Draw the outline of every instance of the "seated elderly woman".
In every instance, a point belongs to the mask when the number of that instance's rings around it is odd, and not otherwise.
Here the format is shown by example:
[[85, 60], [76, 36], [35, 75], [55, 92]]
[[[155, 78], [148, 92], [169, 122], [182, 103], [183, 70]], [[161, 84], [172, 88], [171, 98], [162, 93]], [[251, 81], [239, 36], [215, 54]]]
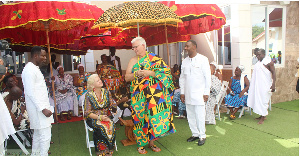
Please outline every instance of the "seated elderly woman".
[[22, 98], [23, 93], [21, 89], [19, 87], [15, 86], [11, 88], [9, 92], [6, 92], [2, 94], [3, 97], [8, 109], [12, 119], [15, 129], [18, 130], [29, 129], [30, 125], [30, 123], [26, 109], [25, 104], [24, 98]]
[[54, 76], [50, 79], [53, 80], [54, 80], [56, 90], [55, 93], [57, 108], [57, 113], [60, 113], [60, 120], [64, 121], [65, 119], [63, 115], [64, 112], [68, 112], [68, 116], [67, 119], [70, 120], [71, 118], [71, 114], [74, 109], [74, 102], [78, 104], [77, 98], [76, 97], [76, 93], [74, 89], [73, 82], [73, 78], [72, 76], [68, 74], [64, 74], [64, 70], [62, 66], [57, 67], [59, 75]]
[[89, 77], [87, 84], [88, 91], [85, 98], [85, 110], [84, 115], [87, 121], [88, 126], [94, 129], [93, 133], [93, 137], [95, 146], [95, 150], [97, 155], [112, 155], [115, 144], [116, 129], [115, 125], [112, 120], [112, 108], [117, 109], [117, 103], [115, 103], [110, 93], [107, 89], [103, 88], [103, 82], [97, 74], [94, 74]]
[[217, 101], [216, 102], [216, 97], [219, 93], [221, 89], [221, 82], [217, 76], [214, 74], [216, 74], [216, 70], [217, 64], [215, 62], [211, 62], [210, 64], [211, 74], [211, 82], [210, 95], [208, 100], [206, 104], [206, 116], [205, 118], [206, 124], [216, 124], [214, 110], [215, 106]]
[[77, 76], [74, 77], [74, 86], [78, 87], [76, 88], [76, 92], [78, 101], [78, 105], [81, 106], [82, 106], [82, 102], [84, 101], [85, 95], [87, 92], [87, 81], [89, 77], [91, 74], [85, 72], [84, 70], [84, 66], [81, 64], [79, 64], [77, 68], [78, 68], [78, 72], [79, 72]]
[[[242, 75], [242, 73], [245, 69], [243, 65], [239, 65], [241, 66], [236, 67], [235, 72], [235, 76], [231, 77], [230, 81], [229, 82], [229, 88], [230, 94], [228, 94], [225, 98], [225, 104], [230, 110], [230, 119], [236, 119], [235, 114], [242, 106], [246, 106], [247, 100], [248, 97], [247, 92], [249, 88], [250, 83], [247, 77], [247, 75]], [[232, 109], [235, 108], [234, 110]]]

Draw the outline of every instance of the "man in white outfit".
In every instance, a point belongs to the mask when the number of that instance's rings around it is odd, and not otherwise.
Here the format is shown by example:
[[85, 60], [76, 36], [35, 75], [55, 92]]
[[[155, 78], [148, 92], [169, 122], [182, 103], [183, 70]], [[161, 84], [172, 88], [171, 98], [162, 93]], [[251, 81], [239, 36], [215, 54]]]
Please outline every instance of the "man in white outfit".
[[197, 50], [197, 43], [193, 40], [188, 40], [185, 45], [184, 50], [188, 52], [188, 57], [183, 60], [181, 69], [181, 73], [179, 83], [181, 89], [181, 93], [180, 97], [182, 102], [186, 104], [186, 109], [188, 122], [192, 133], [191, 137], [186, 140], [190, 142], [199, 139], [198, 144], [200, 146], [204, 144], [206, 139], [205, 128], [205, 102], [207, 102], [209, 96], [211, 83], [211, 73], [208, 58], [202, 55], [197, 53], [196, 48]]
[[109, 49], [110, 53], [110, 57], [109, 55], [110, 59], [111, 62], [120, 73], [122, 76], [122, 72], [120, 58], [119, 57], [115, 55], [116, 50], [115, 47], [110, 47], [110, 51]]
[[271, 92], [274, 92], [275, 90], [276, 74], [274, 64], [270, 57], [269, 56], [265, 56], [265, 50], [263, 49], [259, 49], [257, 53], [257, 57], [259, 61], [255, 64], [252, 76], [248, 93], [247, 105], [252, 108], [254, 113], [256, 113], [260, 115], [261, 116], [255, 119], [259, 120], [258, 124], [263, 124], [264, 120], [266, 119], [266, 115], [268, 115], [268, 107], [269, 101], [271, 97]]
[[40, 70], [41, 66], [46, 64], [46, 51], [42, 47], [34, 46], [31, 51], [31, 62], [27, 63], [22, 73], [22, 80], [24, 87], [25, 98], [26, 106], [28, 114], [30, 121], [30, 129], [34, 129], [32, 151], [32, 155], [46, 156], [48, 155], [48, 151], [50, 147], [51, 133], [51, 123], [54, 122], [52, 114], [54, 108], [50, 106], [48, 94], [46, 85], [44, 77]]

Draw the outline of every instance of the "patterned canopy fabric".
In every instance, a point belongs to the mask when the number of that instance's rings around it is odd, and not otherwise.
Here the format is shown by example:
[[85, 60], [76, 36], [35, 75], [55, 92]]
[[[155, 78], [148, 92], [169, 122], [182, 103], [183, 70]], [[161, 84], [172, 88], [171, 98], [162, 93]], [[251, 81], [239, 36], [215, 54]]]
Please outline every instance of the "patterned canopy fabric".
[[[80, 41], [80, 48], [83, 50], [91, 49], [92, 50], [96, 50], [109, 49], [109, 47], [114, 47], [117, 49], [132, 49], [131, 40], [137, 36], [138, 36], [137, 28], [135, 27], [131, 27], [131, 29], [125, 29], [119, 28], [115, 27], [117, 28], [110, 28], [111, 33], [109, 36], [95, 37], [88, 38], [82, 39]], [[161, 26], [145, 27], [141, 27], [139, 31], [140, 31], [140, 36], [144, 38], [146, 40], [147, 46], [153, 46], [162, 44], [166, 43], [165, 26], [163, 25], [159, 25]], [[185, 42], [190, 39], [190, 35], [181, 35], [178, 31], [179, 28], [171, 26], [167, 26], [167, 36], [169, 43], [181, 42]], [[108, 31], [108, 29], [102, 29], [100, 30], [104, 30]], [[99, 33], [102, 34], [104, 33]]]
[[[79, 49], [79, 39], [83, 36], [88, 35], [90, 29], [94, 24], [95, 21], [104, 11], [96, 6], [80, 2], [67, 2], [45, 1], [38, 1], [34, 2], [22, 2], [5, 4], [0, 6], [0, 13], [4, 15], [3, 19], [0, 23], [0, 39], [4, 39], [9, 40], [14, 51], [24, 52], [20, 50], [28, 50], [29, 47], [38, 46], [42, 46], [46, 47], [48, 45], [47, 41], [47, 37], [49, 37], [51, 52], [76, 55], [81, 54], [83, 55], [87, 52]], [[45, 30], [45, 25], [49, 26], [49, 36], [46, 36]], [[14, 10], [18, 10], [17, 15]], [[26, 46], [23, 48], [20, 46]]]
[[126, 2], [112, 7], [105, 11], [99, 18], [95, 24], [96, 25], [92, 28], [101, 27], [126, 27], [136, 25], [138, 23], [142, 25], [148, 25], [165, 24], [163, 23], [171, 24], [175, 26], [176, 26], [178, 22], [182, 22], [176, 14], [169, 8], [162, 4], [153, 2], [137, 1], [133, 1], [131, 2]]
[[219, 7], [215, 4], [175, 4], [175, 1], [159, 1], [158, 3], [164, 4], [164, 5], [168, 6], [171, 10], [175, 12], [183, 22], [184, 27], [186, 28], [187, 32], [189, 35], [193, 35], [219, 29], [226, 23], [226, 18], [224, 14]]
[[31, 2], [24, 2], [12, 3], [4, 4], [0, 6], [0, 13], [2, 17], [0, 24], [0, 29], [22, 27], [33, 30], [38, 31], [45, 31], [46, 29], [44, 23], [49, 21], [49, 31], [64, 30], [70, 29], [86, 22], [95, 20], [95, 15], [93, 15], [93, 10], [97, 9], [96, 7], [82, 2], [71, 2], [49, 1], [39, 1]]

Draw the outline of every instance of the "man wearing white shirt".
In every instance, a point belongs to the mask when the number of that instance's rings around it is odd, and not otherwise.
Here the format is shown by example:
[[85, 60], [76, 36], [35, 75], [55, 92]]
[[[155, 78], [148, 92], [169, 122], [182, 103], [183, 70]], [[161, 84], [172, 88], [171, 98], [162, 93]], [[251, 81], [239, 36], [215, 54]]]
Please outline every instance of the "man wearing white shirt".
[[197, 50], [197, 43], [193, 40], [188, 40], [185, 45], [184, 50], [188, 52], [188, 57], [183, 60], [181, 68], [181, 74], [179, 80], [179, 84], [181, 89], [181, 93], [180, 97], [182, 102], [186, 104], [187, 117], [190, 129], [191, 128], [192, 136], [186, 140], [189, 142], [199, 139], [198, 144], [200, 146], [204, 144], [206, 139], [205, 128], [205, 102], [207, 102], [209, 96], [211, 83], [211, 78], [210, 67], [209, 63], [208, 58], [202, 55], [197, 53], [196, 48]]
[[120, 73], [122, 76], [122, 72], [120, 58], [119, 57], [115, 55], [116, 50], [115, 47], [110, 47], [110, 51], [109, 49], [110, 53], [110, 57], [109, 55], [110, 59], [111, 62]]
[[30, 129], [34, 129], [32, 151], [32, 155], [46, 156], [48, 155], [48, 151], [50, 147], [51, 133], [51, 123], [54, 122], [52, 114], [53, 109], [50, 105], [49, 100], [47, 89], [44, 77], [40, 70], [40, 67], [46, 64], [46, 51], [42, 47], [36, 46], [31, 49], [31, 62], [27, 63], [22, 73], [22, 79], [24, 87], [25, 98], [26, 106], [29, 118], [31, 122]]

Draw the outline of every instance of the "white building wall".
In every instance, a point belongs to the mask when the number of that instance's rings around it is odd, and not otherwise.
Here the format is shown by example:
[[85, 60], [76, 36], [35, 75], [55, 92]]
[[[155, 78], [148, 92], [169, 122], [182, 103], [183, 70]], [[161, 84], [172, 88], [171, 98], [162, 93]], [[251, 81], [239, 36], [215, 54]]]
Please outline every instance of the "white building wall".
[[251, 15], [251, 9], [250, 4], [234, 4], [230, 6], [232, 6], [231, 13], [231, 21], [232, 21], [231, 25], [231, 29], [230, 29], [232, 37], [231, 44], [232, 49], [231, 50], [231, 62], [233, 71], [233, 73], [235, 68], [239, 65], [244, 65], [246, 70], [245, 69], [244, 74], [248, 75], [249, 80], [251, 78], [251, 74], [252, 54], [252, 39], [251, 41], [252, 36]]
[[196, 41], [197, 45], [197, 52], [205, 56], [209, 59], [209, 62], [216, 61], [215, 55], [216, 55], [214, 43], [214, 35], [213, 31], [209, 32], [203, 33], [196, 35], [191, 35], [191, 39]]

